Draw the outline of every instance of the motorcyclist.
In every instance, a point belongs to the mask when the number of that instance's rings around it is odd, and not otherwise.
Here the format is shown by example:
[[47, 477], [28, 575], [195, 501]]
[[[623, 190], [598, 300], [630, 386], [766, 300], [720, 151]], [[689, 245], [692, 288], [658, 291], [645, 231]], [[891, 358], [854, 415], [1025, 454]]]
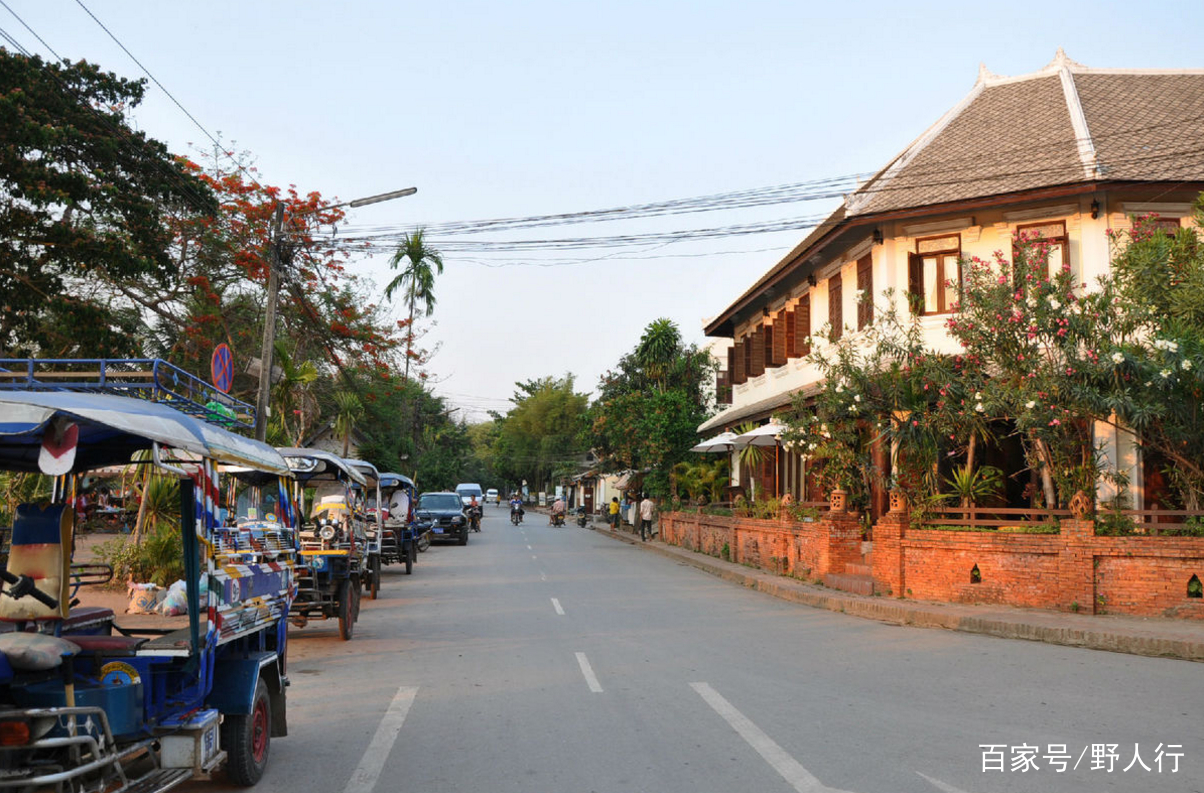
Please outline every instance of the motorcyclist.
[[520, 522], [525, 511], [523, 507], [523, 502], [517, 493], [510, 498], [511, 515], [513, 516], [517, 511]]
[[551, 509], [551, 517], [552, 525], [563, 525], [563, 520], [566, 510], [566, 505], [563, 499], [558, 496], [555, 500]]
[[480, 520], [482, 513], [475, 494], [471, 498], [468, 508], [468, 513], [471, 524], [474, 530], [479, 530], [480, 526]]

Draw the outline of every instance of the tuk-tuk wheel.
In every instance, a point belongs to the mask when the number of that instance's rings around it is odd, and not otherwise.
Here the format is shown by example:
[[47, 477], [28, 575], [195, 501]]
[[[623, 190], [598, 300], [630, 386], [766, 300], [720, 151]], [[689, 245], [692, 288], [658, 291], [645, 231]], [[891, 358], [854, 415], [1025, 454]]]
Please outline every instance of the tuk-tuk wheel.
[[412, 543], [409, 548], [407, 548], [405, 556], [405, 570], [406, 574], [412, 574], [415, 559], [416, 551]]
[[261, 778], [267, 766], [271, 731], [271, 705], [267, 687], [262, 677], [257, 683], [250, 715], [226, 715], [221, 725], [221, 741], [228, 754], [226, 772], [231, 781], [237, 785], [247, 787], [255, 785]]
[[340, 583], [339, 588], [338, 618], [339, 624], [339, 635], [342, 640], [347, 641], [352, 638], [355, 619], [355, 613], [353, 599], [357, 598], [359, 589], [358, 581], [348, 579]]
[[354, 589], [352, 610], [353, 620], [357, 622], [360, 613], [361, 599], [361, 586], [355, 586]]
[[370, 568], [368, 576], [368, 586], [370, 599], [374, 600], [378, 599], [381, 577], [381, 563], [379, 558], [374, 558], [370, 563]]

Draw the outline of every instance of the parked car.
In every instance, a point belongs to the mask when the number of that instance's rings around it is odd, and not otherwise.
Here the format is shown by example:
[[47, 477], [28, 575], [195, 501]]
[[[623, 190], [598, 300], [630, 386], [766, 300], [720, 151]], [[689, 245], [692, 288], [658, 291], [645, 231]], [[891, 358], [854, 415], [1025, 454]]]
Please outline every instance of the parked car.
[[430, 492], [420, 495], [415, 515], [419, 531], [429, 531], [432, 541], [446, 541], [455, 540], [461, 545], [467, 545], [469, 528], [461, 497], [455, 492]]
[[462, 503], [466, 506], [471, 502], [472, 497], [476, 497], [478, 504], [483, 503], [484, 495], [483, 491], [479, 484], [467, 483], [457, 484], [455, 488], [456, 493], [460, 498]]
[[499, 491], [495, 488], [489, 488], [485, 494], [485, 503], [499, 503]]

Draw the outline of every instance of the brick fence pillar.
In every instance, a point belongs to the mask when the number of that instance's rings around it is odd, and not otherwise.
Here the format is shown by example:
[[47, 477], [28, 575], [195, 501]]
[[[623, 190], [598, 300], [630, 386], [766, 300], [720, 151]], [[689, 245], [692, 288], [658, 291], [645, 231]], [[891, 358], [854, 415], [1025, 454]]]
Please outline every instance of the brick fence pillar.
[[1061, 521], [1060, 536], [1063, 544], [1059, 556], [1060, 599], [1059, 608], [1066, 610], [1075, 610], [1091, 614], [1095, 613], [1095, 599], [1094, 546], [1095, 524], [1092, 519], [1065, 519]]
[[861, 562], [861, 530], [859, 513], [837, 512], [828, 511], [821, 519], [821, 539], [818, 557], [818, 569], [813, 573], [817, 578], [829, 573], [845, 573], [847, 564]]
[[882, 516], [874, 526], [872, 560], [872, 573], [875, 591], [887, 595], [902, 597], [906, 595], [906, 587], [903, 557], [903, 541], [909, 518], [907, 511], [892, 511]]

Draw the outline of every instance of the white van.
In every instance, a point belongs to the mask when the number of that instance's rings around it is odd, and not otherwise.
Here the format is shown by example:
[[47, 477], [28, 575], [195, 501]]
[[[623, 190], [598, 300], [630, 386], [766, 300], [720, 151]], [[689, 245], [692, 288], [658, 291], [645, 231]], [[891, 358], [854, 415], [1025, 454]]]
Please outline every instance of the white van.
[[479, 505], [484, 503], [484, 496], [483, 491], [479, 484], [463, 483], [455, 486], [455, 491], [460, 497], [462, 502], [466, 507], [471, 501], [474, 495]]
[[499, 491], [495, 488], [490, 488], [485, 493], [485, 503], [497, 503], [499, 500]]

